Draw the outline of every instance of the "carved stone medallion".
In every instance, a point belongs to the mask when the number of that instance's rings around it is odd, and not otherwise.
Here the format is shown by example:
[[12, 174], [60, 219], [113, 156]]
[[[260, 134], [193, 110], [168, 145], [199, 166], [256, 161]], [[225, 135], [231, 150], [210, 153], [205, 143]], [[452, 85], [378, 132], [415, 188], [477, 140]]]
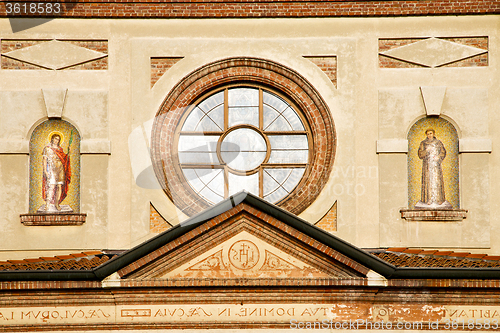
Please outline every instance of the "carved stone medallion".
[[259, 251], [257, 246], [253, 242], [245, 240], [241, 240], [236, 242], [230, 247], [228, 255], [230, 263], [235, 267], [239, 269], [245, 270], [253, 268], [257, 264], [259, 260]]

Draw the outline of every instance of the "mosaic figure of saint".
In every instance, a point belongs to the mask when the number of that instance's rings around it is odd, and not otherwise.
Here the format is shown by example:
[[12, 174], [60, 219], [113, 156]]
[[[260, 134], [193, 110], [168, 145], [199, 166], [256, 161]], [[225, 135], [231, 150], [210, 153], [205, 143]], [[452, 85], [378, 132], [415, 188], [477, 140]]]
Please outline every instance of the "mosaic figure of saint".
[[418, 155], [422, 162], [421, 200], [415, 205], [415, 209], [452, 209], [452, 205], [446, 200], [445, 195], [443, 175], [442, 166], [442, 162], [446, 156], [446, 150], [442, 142], [435, 137], [435, 129], [427, 129], [425, 133], [427, 138], [421, 142], [418, 151]]
[[61, 135], [57, 134], [52, 134], [50, 138], [50, 142], [43, 150], [43, 169], [42, 192], [43, 199], [46, 203], [44, 211], [47, 212], [72, 212], [72, 209], [68, 205], [60, 206], [61, 202], [66, 198], [68, 191], [68, 187], [71, 181], [71, 168], [69, 154], [72, 136], [68, 145], [68, 148], [66, 154], [60, 146], [61, 140]]

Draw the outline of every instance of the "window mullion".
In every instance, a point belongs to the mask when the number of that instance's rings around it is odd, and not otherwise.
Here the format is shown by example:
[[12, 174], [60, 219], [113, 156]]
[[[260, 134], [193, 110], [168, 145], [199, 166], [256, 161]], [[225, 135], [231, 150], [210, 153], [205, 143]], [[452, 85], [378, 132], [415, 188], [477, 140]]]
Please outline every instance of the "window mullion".
[[227, 131], [228, 129], [228, 118], [229, 114], [228, 97], [228, 90], [227, 87], [224, 91], [224, 131]]
[[225, 164], [224, 167], [224, 198], [228, 198], [229, 196], [229, 181], [228, 168]]
[[263, 93], [262, 89], [259, 88], [259, 129], [263, 130], [264, 125], [263, 114]]
[[259, 168], [259, 197], [263, 198], [264, 197], [263, 190], [263, 170], [262, 166], [260, 167]]

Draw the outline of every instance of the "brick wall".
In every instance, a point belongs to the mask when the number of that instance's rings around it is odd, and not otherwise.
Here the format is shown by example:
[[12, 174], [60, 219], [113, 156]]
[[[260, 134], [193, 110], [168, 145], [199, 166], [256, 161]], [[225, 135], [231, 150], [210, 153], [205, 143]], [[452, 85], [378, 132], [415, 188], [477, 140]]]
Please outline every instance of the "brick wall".
[[153, 233], [160, 233], [165, 231], [171, 227], [173, 226], [165, 219], [161, 216], [161, 215], [151, 203], [150, 205], [150, 232]]
[[[292, 1], [284, 0], [271, 2], [262, 0], [214, 1], [203, 0], [195, 3], [189, 2], [179, 2], [171, 0], [163, 3], [156, 0], [142, 0], [138, 1], [126, 0], [115, 1], [101, 0], [83, 0], [79, 1], [73, 0], [65, 3], [60, 14], [17, 15], [11, 14], [11, 17], [27, 16], [34, 17], [57, 17], [108, 18], [120, 17], [135, 18], [201, 18], [248, 17], [362, 17], [395, 16], [452, 15], [461, 15], [494, 14], [500, 12], [500, 2], [496, 0], [464, 0], [400, 1], [387, 0], [383, 1], [345, 1], [340, 0], [328, 1], [306, 0]], [[0, 5], [0, 17], [7, 17], [5, 5]]]
[[315, 64], [325, 73], [336, 88], [337, 88], [337, 56], [303, 56], [308, 59]]
[[328, 212], [315, 224], [316, 226], [325, 230], [331, 232], [337, 231], [337, 201], [335, 201], [335, 202]]
[[151, 59], [151, 87], [155, 86], [154, 85], [161, 77], [164, 74], [174, 65], [183, 58], [181, 57], [154, 57], [152, 58]]
[[[1, 40], [1, 69], [28, 70], [45, 70], [45, 68], [37, 65], [15, 59], [10, 58], [4, 54], [6, 53], [25, 48], [43, 43], [50, 40]], [[80, 47], [99, 52], [104, 54], [108, 54], [108, 42], [100, 40], [60, 40], [60, 41]], [[90, 61], [63, 69], [64, 70], [108, 70], [108, 58], [105, 57], [100, 59]]]
[[[425, 40], [427, 38], [405, 38], [401, 39], [379, 39], [379, 52], [380, 53]], [[488, 50], [488, 37], [447, 37], [445, 38], [439, 38], [439, 39], [456, 43], [481, 49]], [[428, 66], [425, 66], [389, 57], [382, 54], [379, 54], [379, 68], [425, 68]], [[469, 67], [488, 66], [488, 53], [486, 53], [447, 64], [440, 67]]]

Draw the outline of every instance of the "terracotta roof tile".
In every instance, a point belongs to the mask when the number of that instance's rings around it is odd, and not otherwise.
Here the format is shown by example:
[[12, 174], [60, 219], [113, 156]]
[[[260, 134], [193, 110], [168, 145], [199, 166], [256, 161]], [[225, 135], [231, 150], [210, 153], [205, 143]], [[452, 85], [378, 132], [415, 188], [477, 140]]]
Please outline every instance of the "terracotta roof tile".
[[407, 249], [409, 248], [404, 247], [398, 248], [394, 247], [396, 248], [388, 248], [387, 251], [394, 252], [402, 252]]
[[[425, 267], [448, 268], [471, 268], [496, 267], [500, 267], [500, 256], [487, 256], [483, 254], [473, 255], [461, 252], [445, 251], [433, 251], [429, 250], [423, 251], [413, 251], [419, 254], [407, 253], [406, 248], [401, 249], [405, 252], [399, 251], [394, 251], [394, 248], [389, 248], [384, 251], [379, 250], [370, 250], [369, 252], [383, 260], [397, 267]], [[489, 258], [497, 258], [495, 259], [487, 259]]]
[[97, 255], [104, 254], [100, 251], [86, 251], [82, 252], [82, 253], [88, 256], [95, 255]]
[[76, 258], [86, 257], [87, 255], [83, 253], [74, 253], [70, 254], [70, 255]]
[[432, 255], [443, 256], [449, 256], [454, 252], [452, 251], [438, 251], [436, 252]]
[[439, 251], [435, 250], [425, 250], [420, 252], [419, 251], [419, 255], [432, 255], [437, 252]]
[[74, 257], [70, 255], [61, 255], [54, 257], [61, 260], [74, 259]]
[[45, 261], [57, 261], [60, 260], [54, 257], [41, 257], [39, 258]]
[[34, 258], [35, 259], [24, 259], [25, 262], [31, 263], [44, 262], [44, 260], [39, 258], [38, 259]]
[[88, 251], [81, 254], [71, 255], [62, 255], [54, 257], [41, 257], [37, 259], [11, 260], [0, 262], [0, 271], [35, 270], [90, 270], [96, 268], [115, 256], [115, 254], [104, 254], [100, 251]]
[[22, 260], [9, 260], [7, 261], [11, 264], [22, 264], [27, 263], [26, 261]]
[[417, 254], [423, 251], [424, 250], [418, 249], [407, 249], [401, 252], [404, 252], [402, 253]]
[[486, 256], [486, 254], [470, 254], [465, 257], [467, 258], [478, 258], [480, 259]]

